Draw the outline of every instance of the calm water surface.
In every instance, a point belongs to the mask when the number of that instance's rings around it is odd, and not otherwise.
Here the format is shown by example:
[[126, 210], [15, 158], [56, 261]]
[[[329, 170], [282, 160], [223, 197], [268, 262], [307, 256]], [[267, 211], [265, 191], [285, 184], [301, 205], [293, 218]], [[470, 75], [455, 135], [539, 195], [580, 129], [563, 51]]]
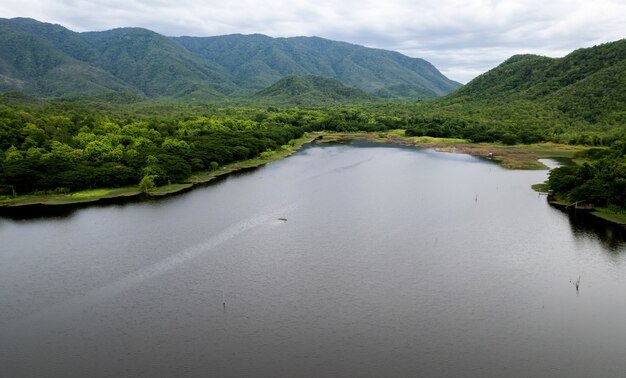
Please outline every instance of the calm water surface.
[[[589, 223], [552, 208], [529, 187], [545, 179], [546, 171], [510, 171], [473, 157], [355, 142], [350, 145], [312, 146], [283, 161], [165, 200], [87, 208], [52, 217], [21, 219], [0, 218], [0, 377], [162, 377], [185, 376], [226, 377], [626, 377], [626, 244], [621, 229]], [[580, 277], [580, 291], [571, 283]]]

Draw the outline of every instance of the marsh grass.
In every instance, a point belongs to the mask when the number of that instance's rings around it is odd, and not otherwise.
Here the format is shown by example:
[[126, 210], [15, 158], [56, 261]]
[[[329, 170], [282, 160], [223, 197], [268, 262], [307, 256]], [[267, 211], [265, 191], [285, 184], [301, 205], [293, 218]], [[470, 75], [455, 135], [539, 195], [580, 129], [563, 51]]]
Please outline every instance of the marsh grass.
[[610, 208], [598, 208], [591, 214], [598, 217], [609, 221], [615, 223], [622, 225], [626, 225], [626, 213], [624, 210], [608, 207]]
[[322, 142], [344, 141], [357, 139], [375, 142], [391, 143], [422, 148], [430, 148], [442, 152], [459, 153], [486, 158], [490, 156], [504, 168], [515, 169], [549, 169], [543, 164], [537, 160], [545, 158], [570, 159], [575, 162], [581, 162], [580, 157], [590, 148], [582, 146], [575, 146], [551, 143], [543, 143], [524, 145], [508, 145], [493, 143], [473, 143], [467, 140], [454, 138], [416, 137], [408, 137], [404, 135], [404, 130], [391, 130], [386, 132], [366, 133], [361, 132], [351, 133], [337, 133], [325, 132], [315, 133], [315, 135], [323, 136]]
[[531, 188], [535, 191], [541, 193], [547, 193], [549, 189], [548, 184], [546, 183], [539, 183], [537, 184], [531, 185]]

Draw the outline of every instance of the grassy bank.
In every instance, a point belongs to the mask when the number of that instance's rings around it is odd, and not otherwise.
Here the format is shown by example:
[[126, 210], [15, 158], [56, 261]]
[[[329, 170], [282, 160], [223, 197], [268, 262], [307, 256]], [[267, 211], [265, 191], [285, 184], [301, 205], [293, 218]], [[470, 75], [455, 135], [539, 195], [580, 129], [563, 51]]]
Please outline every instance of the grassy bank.
[[531, 185], [531, 189], [539, 193], [547, 193], [548, 191], [548, 184], [546, 183], [538, 183], [540, 184], [535, 184]]
[[595, 210], [597, 211], [592, 212], [592, 215], [607, 220], [607, 221], [621, 225], [626, 225], [626, 213], [620, 212], [616, 212], [610, 209], [604, 208], [599, 208]]
[[[626, 226], [626, 212], [620, 209], [610, 208], [604, 208], [600, 207], [594, 209], [590, 214], [594, 216], [615, 224], [622, 225]], [[573, 204], [570, 202], [562, 199], [557, 196], [553, 197], [555, 198], [551, 198], [549, 202], [553, 205], [564, 210]]]
[[105, 188], [93, 189], [64, 194], [33, 194], [19, 195], [14, 197], [6, 196], [0, 197], [0, 206], [22, 206], [42, 204], [43, 205], [63, 205], [79, 203], [92, 202], [102, 199], [137, 196], [142, 193], [137, 186], [130, 187], [114, 188]]

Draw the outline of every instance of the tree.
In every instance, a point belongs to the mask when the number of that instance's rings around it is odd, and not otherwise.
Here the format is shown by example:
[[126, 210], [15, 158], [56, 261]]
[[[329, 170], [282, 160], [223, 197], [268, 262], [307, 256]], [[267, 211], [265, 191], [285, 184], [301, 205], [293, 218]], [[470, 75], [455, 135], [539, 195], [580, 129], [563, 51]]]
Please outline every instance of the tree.
[[139, 185], [140, 190], [145, 193], [151, 192], [155, 190], [156, 190], [155, 177], [154, 175], [145, 175], [140, 182]]

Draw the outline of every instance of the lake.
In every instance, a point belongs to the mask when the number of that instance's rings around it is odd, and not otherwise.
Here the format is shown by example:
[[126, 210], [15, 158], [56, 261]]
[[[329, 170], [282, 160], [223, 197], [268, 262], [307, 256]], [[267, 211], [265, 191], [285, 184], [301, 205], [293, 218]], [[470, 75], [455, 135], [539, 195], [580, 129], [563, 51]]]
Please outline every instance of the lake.
[[618, 377], [626, 373], [626, 244], [623, 230], [555, 209], [529, 187], [546, 179], [546, 171], [504, 170], [492, 162], [470, 156], [360, 142], [335, 145], [308, 145], [291, 157], [250, 172], [233, 175], [214, 184], [166, 199], [77, 209], [38, 217], [0, 218], [0, 377], [167, 377], [182, 376], [225, 377]]

